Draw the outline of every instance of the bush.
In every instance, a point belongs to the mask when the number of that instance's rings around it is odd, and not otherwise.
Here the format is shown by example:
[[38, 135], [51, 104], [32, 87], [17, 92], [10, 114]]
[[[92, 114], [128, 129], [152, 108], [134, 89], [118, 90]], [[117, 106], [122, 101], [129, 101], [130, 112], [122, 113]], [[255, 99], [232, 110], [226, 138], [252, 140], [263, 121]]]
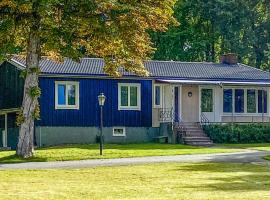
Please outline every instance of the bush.
[[205, 125], [204, 128], [205, 133], [211, 138], [214, 143], [257, 143], [270, 142], [270, 124], [256, 124], [252, 123], [254, 124], [221, 124]]

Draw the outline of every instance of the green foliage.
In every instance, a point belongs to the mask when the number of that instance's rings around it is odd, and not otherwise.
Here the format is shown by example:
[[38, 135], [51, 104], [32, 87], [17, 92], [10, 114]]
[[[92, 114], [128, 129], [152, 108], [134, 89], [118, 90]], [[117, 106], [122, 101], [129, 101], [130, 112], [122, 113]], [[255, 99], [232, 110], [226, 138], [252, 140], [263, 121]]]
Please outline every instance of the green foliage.
[[23, 70], [21, 70], [20, 74], [20, 78], [21, 78], [25, 79], [27, 75], [27, 70], [25, 69]]
[[18, 113], [16, 117], [16, 125], [19, 126], [25, 121], [25, 118], [23, 114], [23, 110], [21, 109]]
[[41, 89], [37, 86], [32, 86], [34, 87], [30, 87], [28, 91], [29, 96], [33, 99], [36, 98], [40, 97], [41, 93]]
[[257, 143], [270, 142], [270, 124], [233, 124], [235, 125], [230, 124], [226, 124], [222, 125], [218, 124], [219, 125], [210, 125], [204, 126], [204, 130], [208, 136], [212, 139], [214, 143]]
[[219, 56], [225, 53], [232, 52], [238, 54], [240, 62], [266, 70], [269, 68], [270, 21], [270, 1], [260, 0], [234, 0], [230, 1], [220, 0], [201, 1], [197, 0], [181, 0], [176, 3], [175, 8], [175, 17], [181, 24], [177, 27], [170, 27], [168, 31], [164, 33], [151, 33], [152, 40], [157, 49], [153, 57], [154, 59], [161, 60], [200, 61], [204, 61], [219, 62]]
[[172, 17], [173, 13], [173, 6], [177, 0], [149, 0], [145, 1], [129, 0], [119, 1], [97, 0], [76, 0], [72, 1], [58, 0], [41, 1], [39, 0], [28, 1], [10, 0], [1, 0], [0, 5], [0, 59], [6, 58], [9, 54], [21, 54], [26, 57], [35, 51], [29, 47], [29, 35], [34, 34], [37, 44], [37, 51], [41, 56], [45, 56], [56, 61], [63, 61], [63, 57], [68, 57], [78, 61], [80, 57], [88, 56], [101, 57], [105, 59], [106, 63], [104, 70], [107, 74], [114, 76], [120, 76], [119, 66], [123, 66], [128, 71], [134, 72], [139, 75], [148, 75], [148, 72], [144, 69], [143, 60], [148, 58], [154, 50], [147, 30], [160, 31], [166, 31], [168, 24], [177, 24], [176, 20]]
[[32, 115], [34, 119], [39, 120], [40, 118], [40, 106], [38, 102], [37, 104]]

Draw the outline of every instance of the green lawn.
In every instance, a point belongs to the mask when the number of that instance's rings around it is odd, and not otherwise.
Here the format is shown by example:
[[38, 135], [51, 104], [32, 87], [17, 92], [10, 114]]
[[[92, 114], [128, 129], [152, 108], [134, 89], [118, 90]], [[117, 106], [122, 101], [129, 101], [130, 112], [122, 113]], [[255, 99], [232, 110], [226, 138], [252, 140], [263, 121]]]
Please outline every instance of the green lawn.
[[185, 145], [175, 144], [177, 145], [165, 144], [159, 144], [150, 143], [146, 144], [125, 144], [121, 145], [113, 144], [105, 144], [104, 156], [99, 155], [99, 145], [71, 145], [54, 147], [37, 149], [35, 152], [35, 156], [31, 159], [23, 160], [15, 156], [15, 151], [4, 151], [0, 152], [0, 163], [11, 163], [33, 161], [55, 161], [78, 160], [108, 158], [138, 157], [147, 156], [160, 156], [171, 155], [194, 154], [223, 153], [242, 151], [238, 148], [231, 148], [220, 146], [208, 148], [202, 147], [194, 147]]
[[266, 151], [270, 151], [270, 143], [256, 143], [252, 144], [230, 144], [220, 145], [223, 146], [231, 148], [239, 148], [250, 149], [257, 150]]
[[266, 160], [269, 160], [270, 162], [270, 155], [263, 158]]
[[103, 167], [84, 169], [46, 170], [20, 170], [0, 171], [0, 199], [11, 200], [15, 199], [20, 200], [26, 199], [39, 200], [43, 199], [50, 200], [69, 200], [93, 199], [97, 200], [102, 199], [159, 199], [161, 200], [166, 199], [179, 200], [184, 199], [195, 200], [218, 200], [223, 199], [228, 200], [235, 199], [233, 200], [269, 199], [270, 195], [270, 170], [269, 166], [264, 166], [248, 164], [226, 164], [210, 163], [184, 164], [171, 163], [169, 164], [160, 164], [129, 166]]

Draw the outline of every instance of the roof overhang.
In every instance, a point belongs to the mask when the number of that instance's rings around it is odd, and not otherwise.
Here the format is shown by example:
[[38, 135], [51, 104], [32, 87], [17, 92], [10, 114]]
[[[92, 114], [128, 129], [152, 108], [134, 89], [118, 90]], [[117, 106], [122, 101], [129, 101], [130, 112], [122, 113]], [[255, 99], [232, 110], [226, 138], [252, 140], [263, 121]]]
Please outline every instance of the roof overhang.
[[270, 86], [270, 79], [269, 82], [257, 81], [258, 82], [250, 81], [222, 81], [204, 80], [181, 80], [163, 79], [156, 79], [156, 81], [162, 83], [179, 84], [186, 84], [203, 85], [217, 85], [221, 86], [226, 85], [240, 85], [247, 86], [245, 85], [254, 86]]

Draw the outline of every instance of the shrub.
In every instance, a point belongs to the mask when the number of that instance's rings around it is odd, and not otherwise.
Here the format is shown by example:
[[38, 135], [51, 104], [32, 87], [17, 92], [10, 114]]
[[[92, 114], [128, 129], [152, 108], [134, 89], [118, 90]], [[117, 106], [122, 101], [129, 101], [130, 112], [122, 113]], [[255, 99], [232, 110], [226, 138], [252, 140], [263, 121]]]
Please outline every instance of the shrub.
[[270, 124], [256, 124], [252, 123], [254, 124], [217, 124], [205, 125], [204, 128], [205, 133], [212, 139], [214, 143], [257, 143], [270, 142]]

